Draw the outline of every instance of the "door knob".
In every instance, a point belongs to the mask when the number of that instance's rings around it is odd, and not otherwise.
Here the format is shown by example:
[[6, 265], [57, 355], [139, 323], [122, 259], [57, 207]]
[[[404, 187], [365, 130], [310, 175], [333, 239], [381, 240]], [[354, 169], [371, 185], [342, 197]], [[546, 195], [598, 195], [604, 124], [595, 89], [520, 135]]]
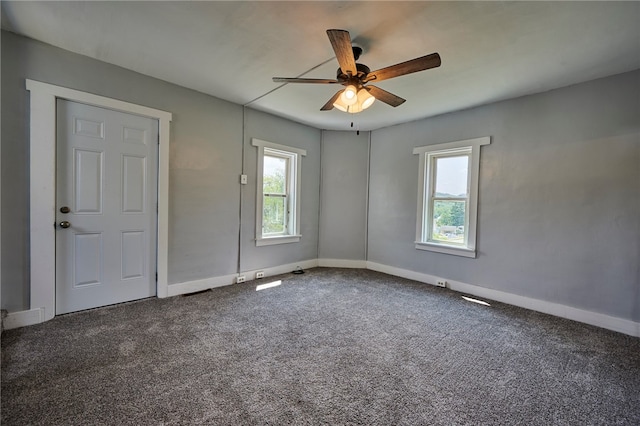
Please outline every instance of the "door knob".
[[70, 227], [71, 225], [69, 221], [61, 221], [59, 225], [60, 225], [61, 228], [65, 228], [65, 229]]

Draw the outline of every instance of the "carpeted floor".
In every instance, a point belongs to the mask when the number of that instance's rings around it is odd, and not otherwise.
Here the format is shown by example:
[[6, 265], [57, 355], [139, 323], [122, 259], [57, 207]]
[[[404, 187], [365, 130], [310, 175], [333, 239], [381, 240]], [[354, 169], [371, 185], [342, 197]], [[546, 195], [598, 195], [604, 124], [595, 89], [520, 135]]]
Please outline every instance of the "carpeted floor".
[[[366, 270], [315, 268], [302, 275], [289, 274], [217, 289], [186, 297], [153, 299], [62, 316], [43, 324], [4, 332], [2, 339], [2, 425], [156, 425], [199, 424], [216, 425], [317, 425], [640, 425], [640, 339], [498, 303], [485, 306], [463, 300], [459, 293]], [[256, 292], [256, 286], [276, 279], [283, 280], [280, 286]]]

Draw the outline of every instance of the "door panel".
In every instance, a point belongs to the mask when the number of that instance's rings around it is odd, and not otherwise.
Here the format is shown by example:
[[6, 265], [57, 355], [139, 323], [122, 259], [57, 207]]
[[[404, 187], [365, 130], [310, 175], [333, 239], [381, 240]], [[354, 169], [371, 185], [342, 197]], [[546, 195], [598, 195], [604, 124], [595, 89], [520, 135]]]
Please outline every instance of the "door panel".
[[99, 285], [102, 281], [102, 270], [103, 272], [102, 261], [103, 256], [102, 249], [102, 233], [74, 233], [74, 244], [71, 255], [75, 257], [73, 282], [75, 287], [79, 287], [89, 285]]
[[73, 203], [75, 214], [102, 214], [103, 165], [103, 152], [99, 152], [79, 149], [74, 149], [74, 180]]
[[144, 213], [145, 202], [146, 198], [146, 189], [147, 185], [146, 178], [146, 158], [134, 156], [124, 155], [122, 168], [123, 170], [122, 213]]
[[77, 135], [97, 138], [104, 139], [104, 121], [93, 121], [88, 119], [78, 118], [76, 117], [74, 120], [74, 127], [73, 132]]
[[127, 231], [122, 233], [121, 243], [122, 242], [121, 252], [122, 254], [122, 272], [121, 279], [126, 279], [139, 278], [144, 276], [146, 254], [147, 248], [146, 248], [144, 231]]
[[[57, 149], [56, 278], [56, 313], [60, 314], [148, 297], [156, 295], [155, 269], [156, 263], [157, 142], [158, 126], [157, 120], [67, 101], [57, 100]], [[61, 208], [65, 206], [71, 210], [67, 213]]]

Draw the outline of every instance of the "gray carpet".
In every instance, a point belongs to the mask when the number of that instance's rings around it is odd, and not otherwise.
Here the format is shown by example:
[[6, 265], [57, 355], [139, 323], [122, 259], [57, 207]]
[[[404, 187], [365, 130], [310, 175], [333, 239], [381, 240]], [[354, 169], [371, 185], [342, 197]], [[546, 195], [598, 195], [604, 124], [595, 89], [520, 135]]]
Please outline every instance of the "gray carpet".
[[640, 425], [640, 339], [490, 301], [490, 307], [464, 301], [459, 293], [371, 271], [315, 268], [303, 275], [283, 274], [281, 286], [256, 292], [255, 285], [272, 281], [274, 277], [213, 290], [192, 296], [148, 300], [62, 316], [43, 324], [4, 332], [2, 339], [2, 425], [175, 425], [179, 424], [240, 425], [326, 424], [347, 425]]

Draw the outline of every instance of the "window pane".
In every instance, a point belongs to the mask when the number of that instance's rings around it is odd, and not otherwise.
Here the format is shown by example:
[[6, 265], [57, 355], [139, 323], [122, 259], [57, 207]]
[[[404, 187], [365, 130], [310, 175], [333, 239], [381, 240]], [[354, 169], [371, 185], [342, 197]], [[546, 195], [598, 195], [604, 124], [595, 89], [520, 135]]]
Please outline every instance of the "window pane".
[[436, 186], [435, 190], [436, 196], [465, 196], [468, 192], [468, 172], [469, 156], [465, 155], [466, 156], [444, 157], [436, 158], [436, 178], [435, 180]]
[[286, 197], [270, 196], [265, 195], [263, 198], [263, 234], [283, 234], [286, 230]]
[[464, 244], [466, 205], [466, 201], [446, 201], [436, 200], [434, 202], [432, 232], [432, 240], [445, 242], [449, 244]]
[[263, 176], [263, 193], [273, 193], [286, 194], [286, 176], [287, 160], [279, 157], [273, 157], [265, 155], [264, 157]]

